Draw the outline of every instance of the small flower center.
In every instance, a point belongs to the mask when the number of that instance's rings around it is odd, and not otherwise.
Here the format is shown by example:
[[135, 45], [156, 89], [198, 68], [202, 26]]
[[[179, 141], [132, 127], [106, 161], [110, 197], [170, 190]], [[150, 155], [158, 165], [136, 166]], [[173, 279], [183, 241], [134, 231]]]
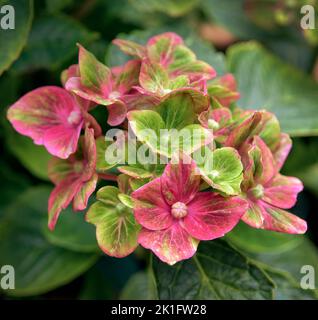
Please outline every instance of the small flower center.
[[208, 122], [208, 127], [209, 129], [218, 130], [220, 127], [219, 123], [212, 119], [209, 119]]
[[121, 95], [120, 92], [116, 91], [112, 91], [109, 95], [109, 97], [108, 95], [109, 99], [116, 99], [120, 98]]
[[184, 217], [188, 214], [188, 209], [186, 205], [182, 202], [177, 202], [173, 204], [171, 209], [171, 213], [175, 218], [180, 219]]
[[263, 197], [264, 195], [264, 187], [262, 185], [258, 184], [257, 186], [251, 189], [250, 188], [250, 192], [254, 198], [259, 199]]
[[215, 170], [211, 170], [211, 173], [210, 171], [209, 176], [213, 179], [217, 178], [220, 174], [219, 171]]
[[83, 172], [84, 168], [84, 166], [82, 161], [76, 161], [73, 166], [73, 169], [75, 173], [79, 173]]
[[81, 113], [78, 111], [72, 111], [69, 115], [67, 119], [67, 122], [72, 125], [77, 125], [81, 120]]
[[163, 96], [164, 95], [168, 94], [173, 91], [170, 89], [162, 89]]

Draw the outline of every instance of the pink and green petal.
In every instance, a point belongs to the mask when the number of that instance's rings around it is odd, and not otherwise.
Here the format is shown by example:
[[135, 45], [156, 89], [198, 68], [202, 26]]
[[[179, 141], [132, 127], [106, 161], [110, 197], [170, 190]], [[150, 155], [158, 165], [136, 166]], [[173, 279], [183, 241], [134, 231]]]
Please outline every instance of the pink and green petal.
[[79, 45], [79, 61], [80, 77], [82, 85], [87, 88], [95, 92], [99, 92], [103, 94], [105, 92], [110, 92], [112, 88], [111, 85], [112, 76], [111, 71], [109, 68], [97, 60], [95, 56], [83, 47]]
[[146, 46], [147, 50], [147, 54], [152, 63], [158, 63], [165, 68], [172, 63], [173, 56], [172, 56], [174, 52], [177, 45], [182, 45], [183, 41], [181, 37], [176, 34], [171, 32], [167, 32], [153, 37], [149, 39]]
[[66, 90], [70, 91], [82, 98], [97, 103], [95, 104], [107, 105], [111, 104], [114, 102], [113, 100], [108, 98], [108, 94], [106, 92], [105, 96], [101, 91], [95, 91], [91, 89], [84, 86], [81, 81], [81, 78], [77, 77], [73, 77], [68, 80], [65, 85]]
[[254, 228], [262, 228], [264, 222], [264, 218], [261, 207], [260, 206], [253, 202], [248, 200], [248, 209], [244, 215], [242, 217], [242, 221]]
[[170, 206], [166, 202], [164, 197], [162, 193], [162, 187], [161, 178], [157, 178], [152, 181], [139, 188], [131, 194], [134, 202], [134, 214], [137, 221], [144, 227], [151, 230], [161, 230], [170, 227], [173, 221], [173, 218], [170, 212]]
[[[252, 139], [252, 144], [256, 146], [260, 151], [260, 158], [257, 159], [261, 162], [255, 164], [258, 169], [258, 170], [255, 171], [254, 178], [255, 183], [264, 185], [270, 181], [273, 177], [275, 174], [275, 166], [274, 159], [272, 153], [268, 147], [265, 143], [260, 137], [256, 136]], [[256, 157], [255, 160], [257, 160]]]
[[225, 75], [221, 77], [214, 82], [208, 87], [208, 91], [210, 95], [211, 96], [217, 99], [220, 104], [225, 107], [229, 107], [231, 103], [235, 102], [236, 101], [240, 98], [240, 94], [236, 91], [237, 89], [236, 81], [233, 75], [231, 74], [225, 74]]
[[108, 113], [108, 117], [107, 122], [110, 126], [115, 126], [119, 125], [125, 121], [127, 114], [127, 107], [124, 102], [118, 101], [107, 106]]
[[83, 157], [85, 164], [85, 168], [83, 173], [82, 171], [82, 180], [84, 181], [90, 179], [94, 173], [96, 168], [97, 155], [95, 138], [94, 137], [94, 133], [93, 129], [87, 128], [86, 128], [82, 147]]
[[275, 168], [278, 173], [280, 170], [283, 166], [292, 147], [292, 141], [289, 136], [288, 134], [282, 133], [280, 136], [280, 142], [277, 148], [273, 153], [275, 161]]
[[162, 261], [172, 265], [179, 261], [191, 258], [196, 252], [199, 241], [191, 237], [185, 229], [177, 222], [168, 228], [163, 230], [154, 231], [148, 230], [143, 228], [140, 233], [138, 239], [139, 244], [143, 246], [144, 248], [149, 249]]
[[129, 40], [120, 39], [116, 39], [111, 42], [120, 48], [119, 49], [128, 55], [137, 57], [142, 59], [146, 55], [146, 51], [145, 47], [141, 45]]
[[73, 92], [83, 98], [94, 102], [98, 104], [107, 105], [114, 103], [122, 94], [114, 89], [114, 78], [110, 69], [106, 66], [97, 60], [95, 56], [81, 46], [79, 46], [79, 63], [80, 77], [75, 77], [69, 78], [65, 85], [66, 89]]
[[157, 63], [152, 63], [150, 60], [146, 59], [142, 63], [139, 78], [139, 82], [143, 89], [152, 93], [158, 94], [160, 96], [164, 96], [172, 90], [169, 88], [169, 77], [167, 72], [161, 65]]
[[244, 143], [242, 147], [240, 149], [241, 158], [243, 165], [244, 171], [243, 169], [244, 177], [242, 184], [242, 191], [246, 191], [255, 185], [255, 179], [253, 178], [257, 178], [256, 179], [262, 175], [263, 169], [261, 163], [261, 150], [255, 144], [249, 143]]
[[297, 200], [297, 194], [303, 190], [303, 186], [302, 182], [298, 179], [294, 177], [289, 177], [278, 174], [264, 187], [264, 195], [262, 198], [263, 201], [273, 206], [284, 209], [288, 209], [294, 206]]
[[234, 129], [232, 131], [228, 137], [225, 143], [225, 146], [229, 146], [233, 147], [238, 148], [250, 137], [254, 135], [257, 128], [262, 119], [262, 114], [259, 112], [255, 112]]
[[70, 78], [76, 77], [80, 77], [80, 73], [78, 64], [74, 64], [72, 65], [61, 73], [61, 81], [63, 85], [64, 86]]
[[95, 191], [98, 179], [98, 175], [94, 174], [91, 178], [91, 179], [85, 182], [84, 181], [74, 197], [73, 204], [73, 210], [76, 211], [80, 211], [86, 209], [89, 197], [91, 196], [94, 191]]
[[75, 195], [78, 191], [81, 185], [81, 183], [78, 179], [70, 178], [63, 181], [56, 186], [51, 193], [49, 198], [48, 205], [48, 226], [50, 230], [54, 230], [56, 224], [59, 216], [62, 210], [67, 208], [73, 199]]
[[199, 189], [200, 183], [200, 176], [198, 173], [198, 169], [195, 162], [190, 158], [184, 155], [177, 160], [173, 160], [167, 165], [163, 174], [160, 178], [161, 180], [161, 190], [165, 200], [170, 206], [177, 202], [182, 202], [186, 204], [192, 200], [195, 196]]
[[211, 192], [202, 192], [197, 194], [195, 198], [188, 204], [188, 214], [184, 219], [184, 227], [191, 236], [200, 240], [212, 240], [223, 236], [234, 228], [248, 208], [247, 202], [239, 197], [226, 198]]
[[263, 212], [264, 218], [264, 222], [262, 228], [263, 229], [292, 234], [302, 234], [306, 232], [307, 228], [307, 222], [302, 219], [286, 211], [269, 205], [264, 204], [261, 208]]
[[208, 64], [202, 61], [196, 59], [195, 55], [190, 49], [183, 45], [177, 45], [171, 55], [170, 62], [171, 63], [167, 65], [167, 69], [171, 77], [175, 77], [181, 75], [185, 75], [189, 76], [191, 82], [196, 82], [202, 79], [208, 80], [214, 78], [216, 74], [215, 70]]
[[127, 92], [134, 86], [138, 85], [140, 70], [141, 65], [139, 60], [130, 60], [122, 67], [120, 67], [112, 68], [112, 72], [114, 76], [115, 79], [114, 84], [114, 89], [118, 92], [122, 94]]
[[138, 245], [137, 239], [140, 227], [135, 220], [131, 209], [124, 205], [119, 199], [119, 191], [117, 187], [107, 186], [100, 189], [97, 193], [97, 201], [91, 206], [86, 215], [86, 220], [96, 226], [96, 235], [98, 243], [101, 249], [108, 255], [119, 258], [125, 257], [134, 251]]
[[56, 185], [57, 185], [62, 181], [67, 179], [70, 175], [74, 174], [73, 162], [69, 161], [70, 158], [66, 160], [55, 157], [54, 157], [52, 158], [51, 158], [48, 164], [48, 175], [51, 181]]
[[45, 131], [43, 139], [43, 144], [48, 151], [50, 153], [63, 159], [69, 158], [69, 155], [75, 152], [77, 147], [78, 141], [82, 127], [82, 125], [78, 126], [75, 128], [67, 128], [63, 125], [59, 125], [48, 129]]
[[280, 125], [278, 120], [274, 114], [265, 110], [260, 111], [262, 114], [262, 120], [259, 126], [258, 130], [259, 132], [257, 133], [267, 145], [270, 149], [272, 151], [276, 150], [279, 145], [281, 132]]
[[73, 96], [65, 90], [61, 88], [52, 86], [42, 87], [32, 91], [25, 95], [9, 108], [7, 116], [9, 120], [12, 124], [16, 131], [33, 139], [35, 144], [44, 145], [51, 154], [64, 159], [76, 151], [78, 140], [83, 123], [83, 119], [82, 110]]

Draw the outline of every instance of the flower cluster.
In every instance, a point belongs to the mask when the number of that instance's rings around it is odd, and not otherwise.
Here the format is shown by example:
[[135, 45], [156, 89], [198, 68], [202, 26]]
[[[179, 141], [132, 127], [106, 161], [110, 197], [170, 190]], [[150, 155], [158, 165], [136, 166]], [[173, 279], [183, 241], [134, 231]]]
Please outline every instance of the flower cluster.
[[[53, 157], [49, 164], [48, 174], [55, 186], [49, 198], [49, 228], [53, 231], [61, 211], [72, 203], [75, 211], [86, 210], [88, 200], [102, 181], [112, 180], [117, 182], [117, 187], [108, 185], [100, 188], [96, 194], [96, 202], [92, 204], [86, 214], [86, 220], [95, 225], [98, 244], [106, 254], [117, 257], [124, 257], [134, 251], [138, 244], [149, 249], [163, 261], [170, 264], [189, 258], [195, 254], [199, 241], [213, 240], [230, 232], [241, 219], [252, 227], [288, 233], [305, 233], [306, 222], [285, 210], [294, 206], [298, 193], [304, 188], [297, 178], [284, 176], [279, 173], [293, 144], [288, 135], [281, 132], [278, 120], [274, 115], [266, 111], [241, 110], [236, 103], [240, 96], [237, 91], [235, 78], [230, 74], [217, 77], [214, 68], [202, 61], [185, 45], [181, 37], [173, 33], [165, 33], [152, 37], [144, 46], [128, 40], [117, 39], [112, 42], [131, 58], [125, 65], [109, 68], [83, 47], [79, 46], [78, 64], [70, 66], [61, 76], [63, 87], [49, 86], [39, 88], [26, 94], [10, 107], [7, 116], [16, 131], [33, 139], [35, 144], [44, 146]], [[129, 162], [127, 154], [128, 135], [131, 130], [136, 138], [136, 145], [161, 160], [156, 163]], [[93, 117], [91, 111], [95, 108], [104, 108], [108, 115], [108, 124], [124, 130], [123, 138], [112, 141], [105, 140], [102, 128], [107, 126]], [[125, 146], [125, 163], [110, 163], [105, 154], [107, 147], [120, 144]], [[175, 132], [187, 132], [186, 138], [182, 140]]]

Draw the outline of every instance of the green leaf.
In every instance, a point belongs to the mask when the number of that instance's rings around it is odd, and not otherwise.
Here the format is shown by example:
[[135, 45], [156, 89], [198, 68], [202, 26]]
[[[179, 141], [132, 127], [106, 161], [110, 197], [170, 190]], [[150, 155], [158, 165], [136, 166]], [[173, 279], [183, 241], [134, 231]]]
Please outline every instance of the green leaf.
[[274, 286], [272, 282], [264, 272], [251, 261], [230, 246], [225, 242], [221, 240], [215, 240], [207, 242], [201, 242], [196, 256], [192, 259], [181, 262], [172, 267], [165, 264], [156, 259], [154, 262], [154, 271], [157, 287], [159, 299], [200, 299], [204, 300], [209, 299], [217, 300], [222, 299], [272, 299]]
[[12, 162], [12, 159], [7, 157], [3, 154], [0, 160], [0, 181], [1, 179], [0, 192], [1, 195], [0, 200], [0, 219], [4, 215], [5, 209], [10, 203], [14, 202], [17, 196], [28, 188], [31, 184], [29, 177], [25, 176], [22, 172], [18, 172], [15, 168], [10, 166], [9, 163]]
[[132, 276], [128, 281], [125, 286], [120, 295], [120, 300], [150, 300], [155, 299], [154, 293], [155, 291], [154, 285], [150, 278], [150, 274], [144, 271], [140, 271]]
[[249, 252], [256, 253], [276, 253], [283, 252], [287, 250], [291, 250], [299, 245], [303, 241], [303, 237], [299, 235], [294, 235], [281, 233], [265, 230], [257, 229], [253, 228], [242, 222], [240, 222], [231, 232], [226, 235], [226, 238], [237, 247], [242, 250]]
[[[15, 13], [15, 28], [5, 30], [0, 27], [0, 47], [2, 48], [0, 52], [0, 75], [11, 66], [11, 65], [19, 56], [21, 52], [27, 41], [28, 37], [31, 27], [33, 16], [33, 0], [8, 0], [10, 1], [0, 0], [0, 6], [9, 5], [13, 6]], [[1, 14], [1, 18], [3, 17]]]
[[282, 252], [269, 252], [263, 253], [253, 254], [253, 258], [266, 264], [271, 266], [276, 269], [287, 272], [291, 273], [298, 283], [300, 283], [300, 281], [303, 276], [300, 271], [303, 265], [311, 265], [316, 271], [318, 267], [318, 253], [317, 249], [313, 243], [306, 237], [302, 236], [302, 240], [294, 247], [289, 250]]
[[46, 4], [47, 10], [49, 13], [54, 13], [59, 12], [68, 7], [69, 7], [74, 4], [75, 1], [73, 0], [56, 0], [52, 1], [50, 0], [46, 0]]
[[106, 256], [101, 257], [98, 262], [83, 276], [83, 285], [78, 297], [78, 299], [91, 300], [100, 300], [117, 299], [121, 291], [128, 281], [131, 276], [140, 270], [140, 262], [136, 259], [134, 254], [125, 258], [120, 259], [116, 259]]
[[1, 237], [0, 248], [0, 265], [12, 265], [15, 269], [15, 290], [6, 291], [6, 294], [14, 296], [30, 296], [45, 293], [58, 287], [68, 283], [84, 272], [94, 264], [98, 256], [95, 254], [81, 253], [68, 250], [53, 245], [49, 243], [43, 234], [43, 230], [47, 223], [47, 200], [49, 195], [50, 189], [46, 187], [35, 187], [21, 194], [11, 206], [6, 210], [5, 215], [0, 221], [0, 233]]
[[254, 42], [233, 45], [228, 52], [228, 57], [229, 69], [233, 72], [237, 79], [241, 98], [238, 103], [239, 106], [246, 109], [266, 109], [276, 114], [281, 124], [282, 130], [294, 136], [318, 135], [318, 114], [316, 111], [316, 102], [318, 98], [318, 86], [313, 80], [304, 74], [275, 57], [268, 52], [261, 46]]
[[136, 223], [131, 209], [126, 206], [120, 201], [118, 188], [110, 186], [106, 186], [98, 190], [97, 195], [97, 202], [92, 205], [87, 213], [86, 218], [88, 222], [96, 225], [96, 235], [99, 246], [107, 255], [118, 257], [124, 257], [133, 252], [138, 245], [137, 238], [140, 228], [138, 224]]
[[72, 208], [68, 206], [68, 208], [64, 210], [59, 219], [60, 220], [53, 231], [51, 231], [45, 226], [44, 233], [45, 237], [51, 244], [70, 250], [80, 252], [99, 252], [99, 250], [96, 239], [94, 227], [85, 221], [82, 213], [77, 213], [73, 212]]
[[99, 37], [97, 34], [88, 30], [76, 21], [67, 16], [61, 15], [50, 15], [41, 18], [34, 22], [27, 45], [19, 60], [13, 65], [13, 71], [18, 72], [23, 72], [32, 71], [40, 69], [55, 70], [70, 59], [77, 54], [78, 50], [75, 43], [81, 43], [82, 45], [86, 45]]
[[311, 290], [306, 290], [302, 289], [295, 279], [287, 272], [283, 272], [264, 265], [262, 265], [264, 269], [274, 282], [276, 287], [274, 293], [274, 300], [312, 300], [317, 299], [316, 294]]
[[317, 152], [318, 142], [316, 138], [311, 138], [305, 140], [301, 138], [293, 139], [293, 147], [291, 151], [283, 168], [283, 174], [289, 176], [296, 176], [304, 183], [305, 187], [316, 195], [318, 195], [318, 156]]
[[[236, 195], [241, 192], [240, 185], [242, 181], [243, 177], [243, 166], [241, 162], [240, 157], [237, 151], [234, 148], [227, 147], [214, 150], [213, 151], [207, 148], [204, 149], [205, 153], [203, 158], [197, 160], [198, 166], [200, 169], [204, 180], [210, 185], [214, 188], [229, 195]], [[199, 154], [194, 154], [194, 158], [195, 160]], [[200, 153], [200, 150], [197, 152]]]
[[249, 18], [244, 10], [244, 6], [245, 0], [238, 0], [234, 1], [230, 0], [225, 0], [221, 1], [215, 0], [210, 0], [208, 1], [201, 1], [202, 8], [206, 15], [212, 20], [221, 25], [232, 33], [239, 37], [243, 39], [258, 38], [263, 38], [270, 33], [256, 26]]
[[186, 0], [188, 1], [180, 0], [135, 0], [130, 3], [138, 10], [142, 12], [152, 13], [157, 11], [162, 12], [169, 15], [173, 17], [178, 17], [184, 15], [190, 11], [198, 4], [199, 0]]
[[318, 163], [316, 163], [304, 169], [297, 173], [297, 176], [302, 180], [306, 187], [316, 195], [318, 196]]
[[315, 270], [318, 266], [318, 255], [317, 250], [313, 244], [305, 237], [278, 233], [255, 229], [239, 224], [232, 232], [227, 235], [227, 239], [231, 241], [237, 247], [246, 252], [251, 258], [255, 259], [254, 262], [262, 268], [272, 279], [275, 283], [275, 299], [317, 299], [317, 290], [303, 290], [300, 286], [301, 278], [305, 275], [300, 272], [303, 265], [311, 265]]
[[35, 176], [41, 179], [45, 180], [49, 180], [48, 175], [48, 162], [52, 157], [43, 146], [39, 146], [34, 144], [30, 138], [20, 135], [16, 133], [10, 128], [10, 132], [8, 129], [7, 140], [7, 144], [8, 148], [13, 155], [20, 161], [23, 166]]

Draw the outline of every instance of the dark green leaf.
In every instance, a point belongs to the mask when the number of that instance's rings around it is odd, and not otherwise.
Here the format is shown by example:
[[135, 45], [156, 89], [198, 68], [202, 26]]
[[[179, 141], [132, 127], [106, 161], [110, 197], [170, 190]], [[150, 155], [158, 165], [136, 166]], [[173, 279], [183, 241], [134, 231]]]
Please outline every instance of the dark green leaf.
[[11, 65], [19, 56], [21, 52], [27, 41], [31, 26], [33, 17], [33, 0], [8, 0], [10, 1], [0, 0], [0, 6], [9, 5], [13, 6], [15, 13], [15, 29], [10, 29], [4, 30], [0, 27], [0, 75], [11, 66]]
[[73, 212], [72, 208], [68, 207], [67, 209], [63, 211], [59, 219], [59, 221], [54, 231], [50, 231], [49, 229], [45, 227], [44, 234], [48, 241], [54, 245], [62, 247], [73, 251], [84, 252], [101, 252], [97, 244], [95, 232], [95, 228], [90, 224], [85, 221], [82, 213], [77, 213]]
[[293, 235], [281, 233], [258, 229], [253, 228], [242, 222], [240, 222], [231, 232], [226, 235], [227, 239], [231, 241], [235, 246], [245, 251], [256, 253], [274, 252], [278, 253], [283, 251], [290, 250], [298, 245], [303, 241], [303, 237], [299, 235]]
[[64, 284], [68, 283], [88, 269], [96, 260], [99, 255], [74, 252], [63, 248], [54, 246], [47, 241], [43, 234], [43, 228], [45, 228], [47, 223], [47, 201], [50, 189], [46, 187], [37, 187], [31, 189], [20, 195], [12, 205], [6, 210], [5, 215], [0, 222], [0, 233], [1, 237], [0, 248], [0, 265], [12, 265], [15, 269], [15, 290], [6, 291], [7, 295], [18, 296], [28, 296], [35, 295], [47, 292]]
[[157, 284], [158, 293], [159, 299], [255, 299], [272, 299], [274, 286], [272, 282], [262, 270], [240, 253], [234, 249], [225, 242], [220, 240], [205, 242], [201, 242], [198, 252], [194, 258], [178, 263], [172, 267], [165, 264], [156, 259], [154, 262], [154, 272]]
[[14, 64], [13, 69], [16, 72], [23, 72], [41, 69], [55, 70], [68, 60], [75, 56], [78, 50], [76, 43], [81, 43], [82, 45], [86, 45], [97, 38], [97, 34], [88, 30], [76, 21], [67, 16], [61, 15], [51, 16], [42, 17], [34, 22], [27, 45], [19, 60]]
[[318, 265], [318, 254], [317, 249], [312, 242], [305, 237], [302, 237], [302, 241], [296, 246], [291, 249], [286, 251], [277, 253], [275, 252], [261, 253], [253, 255], [255, 259], [282, 271], [289, 271], [299, 284], [302, 275], [303, 276], [300, 272], [302, 265], [312, 265], [317, 271]]
[[130, 2], [138, 11], [147, 12], [163, 12], [169, 15], [174, 17], [181, 16], [187, 13], [191, 10], [198, 4], [199, 0], [188, 0], [186, 1], [182, 0], [136, 0]]
[[121, 293], [120, 298], [122, 300], [146, 300], [155, 299], [154, 292], [155, 288], [152, 282], [151, 275], [144, 271], [140, 271], [132, 276], [128, 281], [125, 286]]
[[275, 300], [311, 300], [316, 299], [315, 293], [311, 290], [305, 290], [301, 288], [299, 284], [288, 272], [284, 272], [278, 271], [269, 267], [270, 268], [265, 268], [266, 272], [271, 278], [275, 283], [276, 287], [274, 292], [274, 296]]
[[237, 79], [241, 98], [238, 103], [239, 106], [246, 109], [266, 109], [275, 113], [280, 121], [283, 131], [295, 136], [318, 135], [318, 116], [316, 104], [318, 97], [318, 86], [312, 79], [272, 55], [258, 44], [254, 42], [233, 45], [228, 52], [229, 69], [235, 74]]
[[48, 175], [48, 162], [52, 157], [43, 146], [39, 146], [34, 144], [30, 138], [20, 135], [16, 133], [10, 128], [7, 132], [7, 142], [8, 148], [13, 155], [20, 161], [23, 166], [27, 169], [35, 176], [41, 179], [45, 180], [49, 180]]

